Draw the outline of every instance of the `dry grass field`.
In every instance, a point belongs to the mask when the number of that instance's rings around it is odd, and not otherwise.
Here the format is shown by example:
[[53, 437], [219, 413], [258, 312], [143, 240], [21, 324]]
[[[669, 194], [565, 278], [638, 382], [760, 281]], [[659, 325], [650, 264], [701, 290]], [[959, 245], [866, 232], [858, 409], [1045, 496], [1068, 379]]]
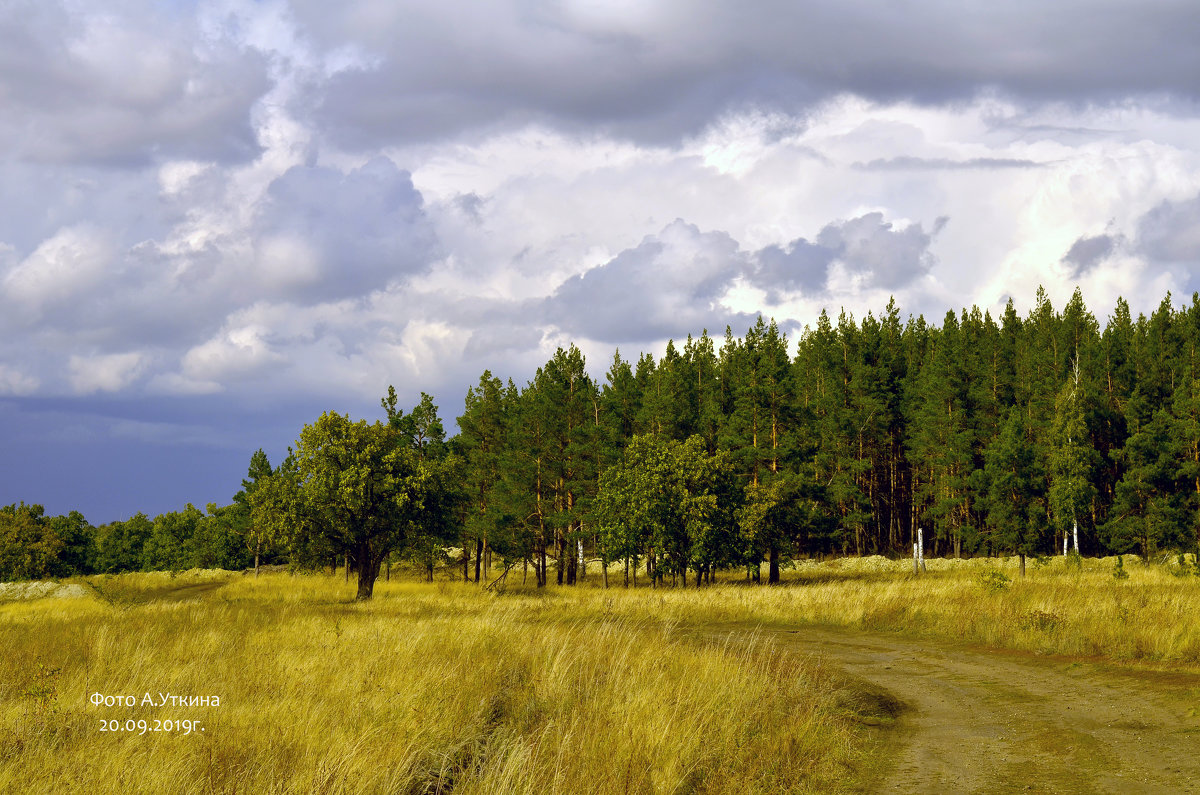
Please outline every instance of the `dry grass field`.
[[[848, 786], [868, 748], [866, 730], [839, 703], [840, 684], [809, 659], [786, 653], [751, 631], [735, 642], [702, 641], [680, 630], [650, 593], [604, 597], [599, 591], [483, 594], [474, 585], [379, 583], [374, 601], [359, 605], [340, 577], [274, 575], [261, 577], [147, 574], [95, 579], [101, 597], [10, 602], [0, 612], [0, 792], [312, 792], [316, 793], [822, 791]], [[219, 697], [219, 706], [161, 705], [161, 694]], [[134, 707], [92, 705], [93, 694], [134, 697]], [[155, 721], [198, 721], [188, 735], [179, 729], [154, 732]]]
[[887, 698], [777, 638], [777, 629], [819, 625], [1164, 667], [1200, 669], [1200, 578], [1174, 565], [1143, 566], [1126, 557], [1123, 578], [1114, 577], [1114, 560], [1045, 561], [1018, 578], [1015, 561], [928, 561], [929, 573], [915, 579], [909, 562], [871, 558], [799, 564], [780, 587], [748, 586], [732, 581], [701, 589], [602, 589], [595, 569], [581, 587], [537, 590], [514, 581], [499, 593], [459, 582], [380, 581], [372, 602], [353, 603], [354, 584], [329, 575], [144, 574], [86, 578], [86, 597], [0, 599], [0, 792], [197, 793], [819, 792], [868, 790], [887, 762], [878, 755], [891, 715]]

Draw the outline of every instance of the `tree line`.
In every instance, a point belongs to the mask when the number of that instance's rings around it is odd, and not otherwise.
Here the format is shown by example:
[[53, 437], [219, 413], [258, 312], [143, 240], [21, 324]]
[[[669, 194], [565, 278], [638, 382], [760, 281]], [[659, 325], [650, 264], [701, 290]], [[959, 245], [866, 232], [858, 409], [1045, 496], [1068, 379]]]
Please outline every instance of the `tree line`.
[[[494, 566], [546, 583], [573, 584], [597, 558], [606, 579], [613, 563], [622, 564], [625, 581], [704, 583], [718, 570], [737, 569], [756, 581], [765, 562], [770, 583], [795, 556], [834, 554], [905, 554], [921, 529], [930, 555], [1095, 554], [1200, 549], [1200, 294], [1178, 309], [1167, 295], [1152, 314], [1133, 317], [1122, 299], [1102, 328], [1077, 291], [1060, 311], [1039, 288], [1033, 308], [1021, 317], [1010, 300], [998, 319], [976, 308], [947, 312], [939, 326], [902, 314], [893, 300], [878, 316], [822, 315], [791, 344], [775, 323], [760, 318], [744, 335], [715, 340], [706, 332], [629, 361], [616, 351], [602, 380], [591, 376], [577, 347], [561, 348], [523, 387], [485, 371], [467, 393], [457, 435], [449, 439], [429, 394], [408, 413], [398, 408], [394, 389], [382, 401], [383, 419], [370, 424], [330, 412], [302, 430], [295, 449], [275, 468], [259, 450], [234, 505], [109, 525], [95, 530], [95, 567], [167, 567], [202, 559], [246, 564], [256, 555], [310, 564], [339, 558], [359, 574], [359, 596], [365, 598], [381, 567], [404, 555], [429, 573], [453, 560], [465, 579], [485, 580]], [[12, 506], [0, 514], [0, 529], [17, 526], [9, 517], [31, 508]]]

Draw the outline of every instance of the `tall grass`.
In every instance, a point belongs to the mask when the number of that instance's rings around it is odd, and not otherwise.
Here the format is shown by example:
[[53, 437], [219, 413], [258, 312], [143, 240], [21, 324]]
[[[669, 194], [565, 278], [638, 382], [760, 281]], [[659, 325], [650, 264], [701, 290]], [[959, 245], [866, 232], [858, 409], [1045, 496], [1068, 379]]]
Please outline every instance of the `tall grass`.
[[[0, 717], [0, 792], [243, 792], [400, 793], [829, 791], [851, 786], [857, 771], [869, 769], [867, 731], [839, 706], [840, 683], [809, 658], [789, 653], [758, 632], [718, 642], [681, 632], [653, 598], [585, 590], [571, 593], [484, 595], [475, 586], [380, 583], [372, 603], [354, 604], [352, 587], [330, 577], [232, 577], [219, 591], [191, 589], [211, 578], [128, 575], [100, 580], [95, 598], [0, 604]], [[100, 731], [100, 720], [196, 719], [204, 731], [146, 733]], [[144, 693], [220, 696], [220, 707], [142, 706]], [[138, 706], [107, 707], [90, 704], [90, 694], [134, 695]]]
[[685, 624], [731, 623], [788, 626], [819, 624], [967, 642], [1025, 651], [1188, 666], [1200, 666], [1200, 578], [1190, 557], [1183, 568], [1176, 563], [1144, 565], [1134, 556], [1125, 556], [1121, 570], [1128, 576], [1117, 578], [1117, 559], [1054, 558], [1028, 562], [1026, 577], [1019, 577], [1017, 559], [929, 560], [927, 573], [914, 577], [911, 561], [892, 561], [880, 557], [799, 563], [776, 588], [744, 586], [735, 581], [707, 589], [662, 589], [627, 600], [604, 596], [623, 616], [638, 612], [645, 597], [657, 602], [658, 615]]
[[[779, 587], [747, 586], [735, 579], [704, 588], [601, 588], [595, 569], [581, 587], [538, 589], [516, 583], [499, 592], [457, 582], [380, 582], [371, 603], [353, 603], [355, 585], [333, 576], [161, 574], [92, 578], [90, 597], [0, 603], [0, 792], [506, 793], [511, 792], [743, 792], [833, 791], [866, 787], [876, 767], [867, 715], [849, 710], [861, 688], [773, 639], [772, 629], [817, 624], [1042, 652], [1189, 667], [1200, 665], [1200, 578], [1181, 566], [1144, 565], [1126, 557], [1118, 578], [1115, 560], [1043, 561], [1019, 578], [1015, 560], [929, 561], [929, 573], [914, 577], [909, 562], [875, 558], [798, 564]], [[145, 696], [145, 692], [220, 697], [220, 706], [94, 706], [90, 694]], [[146, 733], [100, 732], [101, 719], [196, 719], [204, 731]]]

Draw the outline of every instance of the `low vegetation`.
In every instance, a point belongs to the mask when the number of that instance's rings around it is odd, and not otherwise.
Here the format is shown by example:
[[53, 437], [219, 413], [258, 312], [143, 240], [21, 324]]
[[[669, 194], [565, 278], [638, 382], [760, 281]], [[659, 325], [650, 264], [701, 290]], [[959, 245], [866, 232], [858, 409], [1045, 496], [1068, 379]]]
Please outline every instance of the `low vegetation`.
[[[486, 594], [463, 584], [380, 583], [374, 601], [354, 604], [355, 587], [338, 577], [130, 574], [92, 580], [97, 589], [89, 598], [11, 602], [0, 607], [0, 640], [9, 651], [0, 663], [0, 791], [159, 792], [548, 792], [826, 791], [846, 788], [864, 769], [869, 732], [846, 707], [845, 686], [809, 659], [784, 652], [765, 635], [749, 631], [723, 639], [697, 637], [658, 612], [656, 595], [584, 590], [552, 599], [533, 593]], [[191, 732], [101, 731], [102, 721], [198, 721]], [[160, 706], [161, 694], [219, 697], [219, 706]], [[135, 697], [135, 707], [93, 705], [95, 695]]]
[[[211, 571], [100, 576], [75, 581], [88, 595], [65, 598], [11, 596], [0, 607], [0, 780], [0, 791], [177, 792], [630, 792], [833, 791], [867, 788], [886, 762], [876, 752], [891, 714], [854, 706], [877, 701], [869, 690], [774, 641], [774, 631], [816, 623], [1050, 653], [1194, 668], [1200, 664], [1200, 582], [1192, 558], [1147, 566], [1136, 560], [1035, 559], [1022, 579], [1015, 560], [928, 560], [928, 573], [914, 577], [910, 562], [873, 558], [804, 562], [784, 570], [782, 587], [754, 588], [731, 580], [700, 589], [603, 587], [593, 565], [577, 589], [539, 589], [513, 576], [493, 590], [443, 578], [432, 584], [415, 582], [417, 572], [377, 585], [375, 600], [355, 603], [356, 585], [339, 576], [269, 573], [257, 578]], [[190, 734], [173, 723], [171, 731], [125, 731], [127, 724], [195, 720]], [[162, 696], [218, 696], [219, 706], [162, 705]], [[92, 704], [96, 694], [134, 697], [135, 706]], [[122, 730], [101, 732], [101, 723], [114, 720]]]

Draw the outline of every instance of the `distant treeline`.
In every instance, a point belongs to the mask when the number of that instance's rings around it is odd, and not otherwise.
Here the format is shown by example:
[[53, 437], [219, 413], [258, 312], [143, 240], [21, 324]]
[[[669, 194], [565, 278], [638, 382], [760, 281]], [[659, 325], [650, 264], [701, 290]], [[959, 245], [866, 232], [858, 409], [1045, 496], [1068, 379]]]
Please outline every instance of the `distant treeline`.
[[[1123, 299], [1102, 328], [1078, 293], [1058, 312], [1039, 288], [1034, 308], [1022, 318], [1010, 301], [999, 319], [975, 308], [945, 314], [940, 327], [902, 314], [894, 302], [862, 319], [822, 316], [801, 334], [793, 357], [784, 334], [762, 318], [739, 339], [728, 329], [719, 342], [704, 333], [668, 347], [659, 361], [647, 353], [630, 362], [616, 352], [603, 381], [591, 378], [578, 348], [561, 349], [522, 387], [486, 372], [468, 393], [457, 436], [447, 440], [429, 395], [407, 416], [385, 398], [388, 421], [374, 445], [397, 444], [438, 465], [435, 491], [420, 492], [438, 508], [391, 537], [389, 552], [409, 554], [431, 570], [451, 547], [464, 576], [478, 579], [495, 554], [503, 564], [532, 564], [539, 581], [574, 582], [581, 560], [624, 561], [635, 577], [640, 562], [656, 577], [708, 577], [718, 568], [742, 568], [753, 578], [765, 560], [772, 580], [789, 557], [822, 554], [909, 554], [920, 526], [930, 555], [1052, 554], [1070, 547], [1086, 555], [1200, 548], [1200, 295], [1176, 309], [1168, 295], [1151, 315], [1133, 318]], [[298, 535], [255, 528], [253, 494], [264, 483], [292, 479], [271, 498], [300, 517], [299, 505], [306, 468], [292, 459], [273, 470], [260, 450], [232, 506], [131, 519], [92, 530], [78, 513], [46, 519], [35, 506], [11, 506], [0, 513], [0, 578], [83, 571], [252, 565], [255, 553], [296, 558]], [[354, 555], [353, 547], [316, 545], [324, 557]], [[259, 516], [271, 508], [263, 491]]]
[[250, 514], [244, 502], [226, 506], [209, 505], [207, 514], [189, 504], [183, 511], [165, 513], [151, 519], [140, 512], [129, 519], [94, 527], [76, 510], [62, 516], [46, 516], [42, 505], [18, 504], [0, 508], [0, 581], [70, 576], [80, 574], [200, 568], [241, 569], [253, 565], [254, 551], [245, 545]]

